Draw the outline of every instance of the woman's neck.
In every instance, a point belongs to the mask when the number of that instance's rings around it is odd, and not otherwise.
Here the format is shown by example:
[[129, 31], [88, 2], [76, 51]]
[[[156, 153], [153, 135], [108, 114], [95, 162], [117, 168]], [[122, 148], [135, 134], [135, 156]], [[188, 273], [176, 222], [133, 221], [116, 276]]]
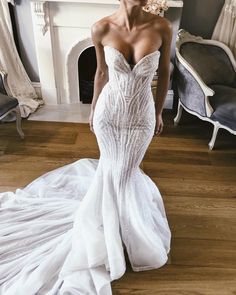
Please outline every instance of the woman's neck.
[[137, 26], [144, 17], [145, 13], [142, 8], [144, 6], [130, 4], [125, 1], [121, 0], [119, 9], [118, 9], [116, 13], [117, 17], [117, 23], [119, 23], [119, 26], [126, 27], [128, 31], [131, 31], [133, 27]]

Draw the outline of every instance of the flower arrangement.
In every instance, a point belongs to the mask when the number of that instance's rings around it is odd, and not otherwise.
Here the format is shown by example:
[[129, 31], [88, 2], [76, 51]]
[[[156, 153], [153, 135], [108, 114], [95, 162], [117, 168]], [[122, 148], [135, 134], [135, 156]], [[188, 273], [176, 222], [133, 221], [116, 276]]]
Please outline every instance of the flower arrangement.
[[143, 7], [143, 9], [144, 11], [152, 13], [158, 15], [162, 13], [164, 11], [168, 10], [169, 7], [167, 3], [167, 0], [148, 0], [147, 4]]

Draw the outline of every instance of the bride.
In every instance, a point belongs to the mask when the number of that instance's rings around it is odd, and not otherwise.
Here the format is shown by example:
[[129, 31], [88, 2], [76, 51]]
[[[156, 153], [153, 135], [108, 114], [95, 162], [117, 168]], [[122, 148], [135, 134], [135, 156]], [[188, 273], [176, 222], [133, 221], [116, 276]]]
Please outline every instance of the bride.
[[[119, 9], [111, 15], [103, 18], [92, 25], [91, 31], [97, 58], [97, 69], [95, 77], [94, 94], [89, 121], [91, 129], [96, 136], [100, 152], [100, 159], [84, 158], [44, 174], [23, 188], [19, 188], [14, 192], [4, 192], [0, 194], [0, 295], [105, 295], [112, 294], [111, 281], [119, 278], [125, 273], [126, 267], [124, 251], [127, 252], [133, 271], [139, 271], [161, 267], [167, 262], [170, 246], [171, 234], [162, 198], [158, 188], [151, 179], [139, 166], [154, 135], [159, 135], [163, 129], [162, 112], [164, 100], [168, 88], [169, 74], [170, 47], [172, 36], [171, 23], [164, 18], [143, 11], [146, 0], [121, 0]], [[157, 67], [159, 75], [156, 103], [151, 91], [151, 83]]]

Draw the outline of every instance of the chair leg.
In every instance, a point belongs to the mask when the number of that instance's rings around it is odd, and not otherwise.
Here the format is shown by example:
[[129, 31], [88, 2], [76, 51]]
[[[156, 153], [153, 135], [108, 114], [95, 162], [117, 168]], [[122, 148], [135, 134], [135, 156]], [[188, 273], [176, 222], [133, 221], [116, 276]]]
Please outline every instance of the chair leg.
[[178, 108], [176, 117], [174, 119], [174, 125], [177, 126], [181, 118], [182, 114], [183, 108], [180, 102], [180, 99], [178, 102]]
[[219, 128], [221, 127], [216, 123], [215, 125], [214, 123], [214, 128], [211, 140], [210, 141], [208, 144], [210, 150], [212, 150], [214, 147], [215, 143]]
[[15, 111], [16, 115], [16, 127], [19, 134], [22, 139], [24, 139], [25, 136], [22, 130], [21, 125], [21, 116], [19, 106], [17, 106], [14, 111]]

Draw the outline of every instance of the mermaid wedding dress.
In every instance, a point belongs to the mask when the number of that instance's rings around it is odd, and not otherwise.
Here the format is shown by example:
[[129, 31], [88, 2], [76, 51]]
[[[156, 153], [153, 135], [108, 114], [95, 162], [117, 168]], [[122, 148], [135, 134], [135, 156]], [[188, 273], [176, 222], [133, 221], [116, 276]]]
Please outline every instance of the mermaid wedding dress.
[[102, 89], [95, 108], [93, 121], [94, 129], [100, 152], [100, 159], [84, 158], [44, 174], [23, 188], [19, 188], [14, 192], [5, 192], [0, 194], [0, 295], [105, 295], [112, 294], [111, 281], [120, 278], [126, 270], [124, 252], [126, 248], [133, 271], [138, 271], [159, 268], [166, 263], [170, 249], [171, 233], [168, 223], [162, 198], [158, 188], [139, 166], [153, 137], [155, 125], [155, 107], [151, 87], [151, 82], [159, 61], [160, 52], [157, 50], [145, 56], [132, 68], [120, 51], [106, 44], [104, 48], [106, 61], [109, 71], [109, 80]]

